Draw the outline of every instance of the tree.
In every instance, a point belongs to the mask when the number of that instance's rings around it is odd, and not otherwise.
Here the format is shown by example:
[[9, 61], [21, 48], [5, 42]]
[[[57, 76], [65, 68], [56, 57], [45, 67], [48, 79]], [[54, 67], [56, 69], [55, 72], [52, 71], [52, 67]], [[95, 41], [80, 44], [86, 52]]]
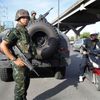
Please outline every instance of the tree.
[[1, 26], [0, 24], [0, 33], [4, 30], [4, 26]]
[[91, 35], [90, 34], [89, 32], [85, 32], [82, 34], [80, 34], [80, 38], [87, 38]]
[[71, 36], [70, 41], [74, 41], [74, 36]]

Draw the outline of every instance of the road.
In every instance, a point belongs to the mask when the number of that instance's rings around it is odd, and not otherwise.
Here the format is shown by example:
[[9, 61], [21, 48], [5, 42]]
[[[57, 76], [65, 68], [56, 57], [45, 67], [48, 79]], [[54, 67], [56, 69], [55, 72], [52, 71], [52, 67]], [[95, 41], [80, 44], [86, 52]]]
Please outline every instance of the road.
[[[66, 78], [62, 80], [58, 80], [54, 78], [37, 78], [31, 79], [31, 83], [29, 88], [28, 90], [28, 94], [27, 96], [28, 100], [100, 100], [100, 92], [96, 90], [95, 86], [88, 80], [86, 78], [85, 81], [81, 83], [78, 82], [79, 68], [80, 61], [80, 57], [79, 53], [75, 52], [71, 52], [71, 60], [72, 62], [68, 68], [67, 66], [66, 73]], [[13, 94], [14, 88], [14, 82], [7, 82], [9, 83], [2, 82], [0, 79], [0, 100], [14, 100], [14, 92]]]

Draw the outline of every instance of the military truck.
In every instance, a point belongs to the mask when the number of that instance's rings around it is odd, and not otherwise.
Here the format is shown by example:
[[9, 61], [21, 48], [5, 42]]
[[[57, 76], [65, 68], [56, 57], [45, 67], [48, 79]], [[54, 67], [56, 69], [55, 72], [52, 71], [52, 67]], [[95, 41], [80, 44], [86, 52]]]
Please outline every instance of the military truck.
[[[47, 16], [49, 12], [48, 12], [43, 15], [40, 15], [38, 19], [36, 19], [34, 23], [30, 23], [27, 27], [29, 34], [33, 42], [36, 46], [36, 50], [37, 54], [35, 58], [32, 61], [32, 65], [36, 64], [35, 65], [35, 69], [39, 75], [39, 77], [53, 76], [54, 77], [57, 79], [63, 79], [65, 77], [66, 71], [66, 67], [68, 67], [70, 60], [69, 43], [68, 37], [64, 34], [58, 29], [48, 22], [45, 17]], [[12, 67], [10, 63], [10, 61], [1, 51], [0, 53], [0, 77], [2, 81], [8, 82], [13, 81], [12, 72]], [[8, 29], [1, 33], [0, 34], [0, 43], [2, 40], [3, 36], [8, 33], [10, 29]], [[30, 71], [30, 77], [37, 77], [35, 73], [32, 71]]]

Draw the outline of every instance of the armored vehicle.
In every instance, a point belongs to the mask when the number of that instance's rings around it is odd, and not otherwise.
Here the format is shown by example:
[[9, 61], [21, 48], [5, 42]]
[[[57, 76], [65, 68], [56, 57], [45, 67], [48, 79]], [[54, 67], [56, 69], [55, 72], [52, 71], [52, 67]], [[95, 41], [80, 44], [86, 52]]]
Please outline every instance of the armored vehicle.
[[[37, 54], [35, 58], [32, 61], [32, 65], [36, 64], [35, 65], [35, 69], [39, 75], [39, 77], [46, 77], [46, 75], [49, 76], [53, 76], [57, 79], [61, 79], [65, 77], [66, 69], [66, 68], [69, 64], [70, 58], [69, 45], [69, 41], [67, 36], [61, 32], [57, 28], [53, 26], [47, 21], [45, 17], [47, 16], [49, 12], [48, 12], [43, 15], [40, 15], [38, 19], [36, 19], [34, 23], [29, 23], [29, 25], [27, 27], [29, 34], [30, 35], [33, 42], [36, 46], [36, 50]], [[0, 54], [0, 76], [1, 80], [6, 82], [13, 81], [12, 72], [12, 68], [9, 60], [1, 51]], [[9, 32], [9, 29], [8, 29], [1, 33], [0, 34], [0, 42], [2, 41], [2, 37], [8, 32]], [[30, 71], [30, 77], [36, 77], [36, 74], [32, 71]]]

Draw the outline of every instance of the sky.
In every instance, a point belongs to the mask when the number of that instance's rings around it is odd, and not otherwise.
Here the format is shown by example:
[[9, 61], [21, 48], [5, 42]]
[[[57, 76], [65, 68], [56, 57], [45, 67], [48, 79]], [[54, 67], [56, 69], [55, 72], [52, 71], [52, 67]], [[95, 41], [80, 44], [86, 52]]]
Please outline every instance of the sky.
[[[23, 9], [21, 8], [28, 10], [29, 12], [29, 13], [33, 10], [35, 10], [37, 12], [37, 16], [36, 17], [38, 18], [40, 14], [43, 14], [51, 8], [53, 7], [53, 9], [46, 18], [47, 18], [48, 21], [51, 22], [56, 18], [58, 17], [58, 0], [0, 0], [0, 22], [5, 21], [13, 21], [15, 20], [15, 16], [16, 12], [18, 9]], [[60, 13], [59, 11], [60, 15], [62, 13], [77, 1], [79, 0], [59, 0], [60, 4]], [[86, 26], [81, 33], [84, 32], [91, 32], [95, 30], [98, 32], [100, 32], [100, 27], [99, 29], [100, 23], [100, 22], [97, 23], [92, 25]], [[75, 33], [71, 32], [73, 36], [73, 34]]]
[[[9, 20], [13, 20], [14, 22], [16, 12], [17, 10], [22, 8], [25, 9], [27, 9], [30, 13], [33, 9], [34, 10], [37, 12], [37, 17], [41, 14], [43, 14], [51, 8], [53, 7], [53, 9], [47, 17], [48, 22], [49, 21], [52, 21], [54, 19], [58, 16], [58, 0], [0, 0], [0, 6], [2, 9], [0, 13], [1, 13], [1, 18], [2, 20], [6, 19]], [[64, 10], [65, 10], [72, 5], [72, 4], [76, 2], [78, 0], [59, 0], [60, 2], [60, 13], [64, 12]]]

